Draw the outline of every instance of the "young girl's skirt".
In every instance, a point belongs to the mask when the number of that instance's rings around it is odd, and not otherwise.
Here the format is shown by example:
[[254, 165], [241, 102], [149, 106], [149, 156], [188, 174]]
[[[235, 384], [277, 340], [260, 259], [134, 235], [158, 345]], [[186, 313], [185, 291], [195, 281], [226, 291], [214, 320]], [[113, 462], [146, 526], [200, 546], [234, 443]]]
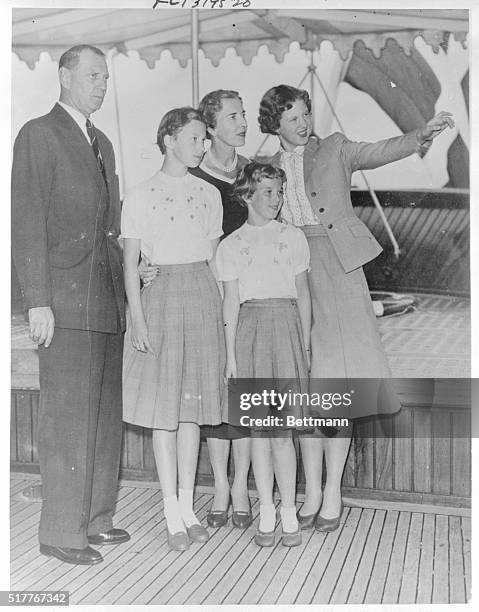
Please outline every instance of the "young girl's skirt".
[[[353, 405], [349, 411], [342, 409], [340, 416], [348, 418], [364, 417], [380, 413], [392, 413], [400, 410], [400, 404], [391, 382], [386, 380], [392, 376], [381, 340], [366, 279], [361, 267], [346, 273], [343, 269], [325, 229], [320, 225], [301, 227], [307, 238], [311, 256], [309, 282], [311, 294], [313, 322], [311, 333], [312, 362], [311, 367], [311, 390], [314, 386], [314, 379], [342, 378], [346, 379], [363, 378], [371, 379], [371, 402]], [[332, 410], [330, 416], [336, 416]]]
[[217, 285], [207, 262], [195, 262], [186, 264], [160, 265], [158, 275], [151, 284], [142, 290], [141, 299], [150, 342], [155, 355], [140, 352], [134, 349], [131, 343], [131, 325], [127, 325], [123, 364], [123, 421], [153, 429], [176, 430], [180, 422], [215, 425], [221, 423], [222, 406], [226, 399], [226, 389], [224, 381], [225, 351], [221, 299]]
[[[308, 389], [308, 369], [306, 352], [296, 300], [287, 298], [272, 298], [247, 301], [241, 305], [236, 336], [236, 357], [238, 378], [257, 379], [267, 379], [261, 381], [261, 386], [266, 385], [281, 393], [306, 393]], [[303, 417], [305, 412], [299, 403], [293, 405], [289, 405], [281, 413], [273, 406], [263, 410], [263, 415], [274, 415], [283, 417], [287, 414], [299, 419]], [[281, 436], [280, 430], [295, 429], [295, 427], [287, 427], [284, 420], [283, 426], [274, 427], [274, 432]], [[267, 425], [258, 429], [264, 433], [272, 430]]]

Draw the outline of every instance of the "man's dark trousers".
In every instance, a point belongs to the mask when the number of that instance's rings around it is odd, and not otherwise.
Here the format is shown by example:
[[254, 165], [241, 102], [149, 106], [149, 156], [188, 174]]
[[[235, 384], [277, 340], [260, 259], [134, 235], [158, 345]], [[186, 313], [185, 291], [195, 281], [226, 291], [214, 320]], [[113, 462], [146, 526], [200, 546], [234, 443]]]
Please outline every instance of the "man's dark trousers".
[[123, 335], [79, 330], [56, 328], [50, 348], [39, 347], [40, 386], [41, 390], [38, 430], [38, 446], [44, 498], [41, 515], [39, 539], [42, 544], [80, 549], [88, 545], [87, 536], [111, 529], [117, 494], [117, 484], [121, 447], [121, 421], [122, 399], [121, 379]]

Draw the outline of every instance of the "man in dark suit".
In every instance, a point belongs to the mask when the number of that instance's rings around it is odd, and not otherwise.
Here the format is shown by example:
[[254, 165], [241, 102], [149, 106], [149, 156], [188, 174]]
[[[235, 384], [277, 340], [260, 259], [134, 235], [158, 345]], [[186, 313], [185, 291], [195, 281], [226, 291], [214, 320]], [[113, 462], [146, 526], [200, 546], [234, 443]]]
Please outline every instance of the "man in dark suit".
[[19, 132], [14, 148], [12, 179], [12, 239], [13, 255], [29, 320], [31, 339], [39, 344], [40, 394], [41, 398], [38, 425], [38, 449], [43, 488], [43, 501], [39, 532], [40, 552], [74, 564], [96, 564], [104, 558], [88, 544], [116, 544], [129, 540], [127, 531], [113, 528], [112, 521], [116, 500], [122, 429], [121, 377], [123, 336], [125, 325], [122, 255], [118, 242], [120, 208], [118, 182], [112, 145], [105, 135], [93, 126], [89, 116], [101, 107], [107, 87], [108, 72], [104, 53], [95, 47], [80, 45], [67, 50], [59, 61], [60, 100], [48, 114], [26, 123]]

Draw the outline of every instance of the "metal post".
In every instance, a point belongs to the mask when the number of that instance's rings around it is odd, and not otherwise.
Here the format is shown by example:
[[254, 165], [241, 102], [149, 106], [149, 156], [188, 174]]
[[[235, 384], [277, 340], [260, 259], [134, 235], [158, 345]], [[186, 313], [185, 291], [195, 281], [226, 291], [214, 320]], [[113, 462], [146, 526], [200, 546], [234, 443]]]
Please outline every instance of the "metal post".
[[198, 10], [191, 9], [191, 42], [192, 64], [192, 103], [194, 108], [197, 108], [199, 104], [199, 15]]
[[308, 72], [310, 76], [310, 94], [312, 110], [313, 128], [313, 133], [317, 134], [315, 128], [316, 126], [316, 115], [317, 115], [315, 107], [314, 80], [315, 82], [316, 67], [314, 63], [314, 50], [310, 50], [310, 63], [308, 67]]
[[119, 165], [119, 172], [118, 172], [120, 184], [120, 192], [123, 197], [125, 193], [125, 169], [123, 152], [122, 131], [120, 124], [119, 99], [119, 94], [118, 85], [115, 62], [115, 58], [118, 54], [114, 50], [111, 56], [111, 66], [112, 70], [111, 74], [114, 92], [114, 103], [115, 115], [117, 126], [118, 141], [119, 149], [118, 153]]

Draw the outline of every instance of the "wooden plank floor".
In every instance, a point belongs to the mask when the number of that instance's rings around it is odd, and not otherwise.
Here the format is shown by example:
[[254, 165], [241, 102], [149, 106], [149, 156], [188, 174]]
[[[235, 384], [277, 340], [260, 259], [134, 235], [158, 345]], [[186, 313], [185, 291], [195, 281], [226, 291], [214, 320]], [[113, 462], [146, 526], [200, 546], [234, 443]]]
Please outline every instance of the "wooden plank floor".
[[[120, 487], [115, 521], [117, 525], [128, 529], [132, 537], [129, 543], [114, 547], [100, 547], [106, 561], [95, 567], [73, 566], [39, 555], [37, 536], [40, 504], [22, 500], [21, 491], [33, 482], [31, 477], [12, 473], [11, 488], [11, 590], [68, 590], [71, 604], [315, 604], [464, 603], [470, 598], [470, 518], [463, 515], [426, 513], [394, 509], [346, 507], [339, 530], [329, 534], [308, 531], [303, 533], [303, 545], [289, 549], [282, 546], [278, 537], [275, 547], [261, 549], [253, 543], [256, 523], [244, 532], [229, 525], [221, 530], [210, 530], [210, 540], [204, 545], [192, 545], [189, 551], [182, 553], [167, 550], [160, 490], [127, 482]], [[212, 499], [211, 493], [198, 493], [195, 498], [195, 510], [203, 524]], [[258, 501], [253, 500], [253, 514], [257, 519]]]

